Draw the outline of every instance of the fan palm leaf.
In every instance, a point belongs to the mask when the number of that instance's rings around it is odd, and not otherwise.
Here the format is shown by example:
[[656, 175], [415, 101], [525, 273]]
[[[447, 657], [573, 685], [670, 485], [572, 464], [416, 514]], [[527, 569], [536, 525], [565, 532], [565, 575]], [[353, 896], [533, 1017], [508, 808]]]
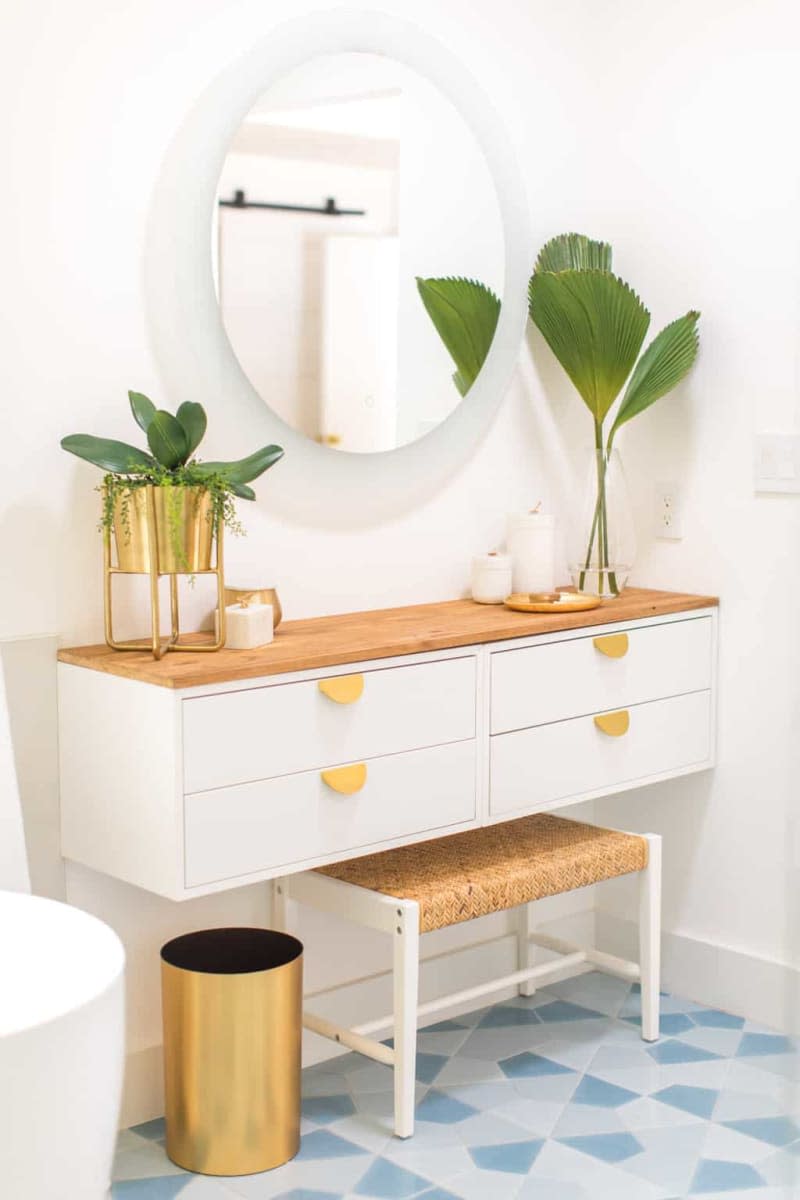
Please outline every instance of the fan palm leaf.
[[634, 291], [620, 279], [604, 270], [569, 269], [558, 272], [538, 271], [531, 278], [529, 288], [529, 314], [592, 414], [596, 423], [601, 424], [622, 388], [635, 363], [649, 326], [650, 315]]
[[477, 378], [490, 348], [498, 322], [501, 305], [499, 298], [485, 285], [477, 281], [459, 277], [429, 278], [418, 277], [416, 281], [420, 296], [428, 314], [456, 367], [453, 379], [460, 394], [464, 396]]
[[569, 233], [554, 237], [543, 246], [536, 261], [535, 271], [559, 272], [572, 269], [579, 270], [586, 269], [606, 271], [610, 272], [612, 265], [612, 249], [610, 244], [593, 240], [581, 234]]
[[699, 346], [697, 323], [700, 316], [699, 312], [692, 310], [663, 328], [653, 340], [637, 363], [627, 387], [609, 435], [608, 442], [609, 448], [618, 429], [624, 424], [673, 389], [690, 371], [697, 357]]

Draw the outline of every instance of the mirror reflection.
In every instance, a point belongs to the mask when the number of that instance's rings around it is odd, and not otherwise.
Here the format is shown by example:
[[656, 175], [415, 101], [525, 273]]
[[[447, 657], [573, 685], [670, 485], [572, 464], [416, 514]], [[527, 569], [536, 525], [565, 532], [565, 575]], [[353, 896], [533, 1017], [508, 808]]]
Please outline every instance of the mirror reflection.
[[285, 77], [260, 98], [237, 131], [220, 176], [214, 235], [215, 271], [223, 324], [240, 364], [263, 401], [292, 428], [335, 449], [365, 453], [389, 450], [421, 438], [449, 415], [477, 377], [495, 330], [503, 284], [503, 230], [494, 184], [478, 143], [457, 110], [431, 83], [407, 67], [381, 56], [349, 53], [315, 58]]

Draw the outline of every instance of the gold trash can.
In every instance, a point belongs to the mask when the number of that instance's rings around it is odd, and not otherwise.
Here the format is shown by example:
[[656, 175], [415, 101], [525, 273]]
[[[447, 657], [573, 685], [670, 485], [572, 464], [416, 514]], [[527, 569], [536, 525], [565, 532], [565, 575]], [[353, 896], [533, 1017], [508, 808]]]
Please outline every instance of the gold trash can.
[[168, 942], [161, 951], [165, 1073], [166, 1151], [172, 1161], [189, 1171], [212, 1175], [240, 1175], [261, 1172], [286, 1163], [299, 1149], [302, 1000], [302, 944], [291, 935], [257, 928], [220, 928], [186, 934]]

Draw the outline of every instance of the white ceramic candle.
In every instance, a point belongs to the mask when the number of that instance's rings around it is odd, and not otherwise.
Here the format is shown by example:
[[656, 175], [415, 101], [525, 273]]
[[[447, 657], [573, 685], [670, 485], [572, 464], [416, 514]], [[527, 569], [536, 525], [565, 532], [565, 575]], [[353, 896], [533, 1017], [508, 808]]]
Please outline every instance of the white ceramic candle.
[[475, 557], [472, 562], [471, 589], [472, 599], [479, 603], [490, 604], [501, 604], [512, 591], [512, 568], [510, 555], [493, 552]]
[[238, 649], [250, 649], [262, 646], [273, 640], [273, 607], [269, 604], [238, 603], [226, 607], [226, 635], [225, 644], [227, 648]]
[[507, 549], [513, 563], [513, 591], [524, 593], [553, 591], [556, 585], [555, 574], [555, 518], [551, 515], [533, 511], [527, 513], [513, 514], [508, 517]]

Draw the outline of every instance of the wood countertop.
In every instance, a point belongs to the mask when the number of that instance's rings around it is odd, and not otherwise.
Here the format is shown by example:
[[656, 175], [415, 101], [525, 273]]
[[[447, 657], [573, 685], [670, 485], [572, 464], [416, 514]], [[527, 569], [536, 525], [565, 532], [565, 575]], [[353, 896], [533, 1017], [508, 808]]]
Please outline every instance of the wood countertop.
[[501, 605], [482, 605], [466, 599], [289, 621], [280, 624], [272, 643], [254, 650], [224, 649], [214, 653], [173, 652], [156, 662], [149, 651], [113, 651], [104, 644], [62, 649], [58, 655], [60, 662], [173, 689], [190, 688], [451, 648], [640, 619], [716, 606], [719, 601], [714, 597], [628, 587], [618, 599], [603, 601], [600, 607], [586, 612], [534, 614], [514, 612]]

